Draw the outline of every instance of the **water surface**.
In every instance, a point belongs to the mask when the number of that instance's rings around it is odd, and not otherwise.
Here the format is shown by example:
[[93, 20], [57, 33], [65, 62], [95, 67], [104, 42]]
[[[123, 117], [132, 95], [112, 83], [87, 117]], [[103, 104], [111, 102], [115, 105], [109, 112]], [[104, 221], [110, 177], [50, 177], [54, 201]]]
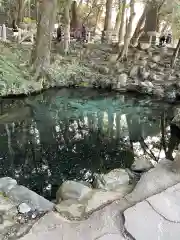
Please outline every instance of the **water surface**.
[[1, 105], [0, 128], [0, 177], [5, 176], [10, 176], [17, 179], [18, 183], [26, 186], [47, 198], [51, 199], [54, 198], [57, 187], [65, 180], [71, 179], [92, 181], [93, 177], [93, 173], [106, 173], [115, 168], [129, 168], [133, 162], [135, 155], [148, 157], [157, 161], [167, 155], [172, 156], [178, 140], [177, 136], [175, 142], [170, 134], [169, 125], [173, 115], [174, 107], [146, 98], [139, 98], [133, 95], [124, 95], [107, 93], [88, 90], [71, 90], [63, 89], [61, 90], [51, 90], [39, 95], [19, 100], [11, 99], [2, 101]]

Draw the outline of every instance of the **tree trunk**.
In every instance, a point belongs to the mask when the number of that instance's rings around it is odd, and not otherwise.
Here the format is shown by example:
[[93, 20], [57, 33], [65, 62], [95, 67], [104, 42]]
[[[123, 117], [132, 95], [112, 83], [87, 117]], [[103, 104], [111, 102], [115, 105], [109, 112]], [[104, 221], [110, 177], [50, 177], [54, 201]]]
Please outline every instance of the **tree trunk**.
[[118, 59], [123, 60], [127, 60], [127, 58], [128, 50], [131, 38], [132, 28], [133, 22], [135, 15], [135, 0], [131, 0], [130, 3], [130, 16], [128, 25], [126, 33], [124, 39], [124, 45], [121, 52], [120, 52], [117, 61]]
[[71, 19], [71, 24], [70, 24], [72, 29], [77, 29], [79, 26], [78, 13], [78, 9], [77, 2], [75, 1], [73, 1], [71, 7], [72, 16]]
[[19, 27], [19, 25], [22, 21], [23, 22], [24, 15], [25, 1], [23, 0], [18, 0], [18, 10], [17, 21], [16, 22]]
[[117, 35], [119, 32], [121, 22], [121, 18], [122, 8], [121, 2], [120, 1], [118, 12], [116, 18], [116, 20], [114, 30], [116, 33]]
[[65, 6], [64, 15], [65, 28], [64, 31], [64, 53], [67, 54], [69, 49], [70, 37], [70, 11], [72, 0], [66, 0], [67, 2]]
[[107, 38], [107, 41], [111, 40], [108, 38], [110, 38], [108, 32], [109, 31], [111, 30], [111, 26], [112, 14], [112, 10], [113, 0], [106, 0], [106, 12], [104, 25], [104, 29], [102, 35], [102, 42], [104, 42]]
[[171, 62], [171, 66], [173, 69], [176, 63], [177, 58], [179, 53], [180, 47], [180, 38], [177, 45], [177, 46], [173, 54]]
[[137, 24], [135, 31], [131, 40], [131, 44], [134, 46], [136, 46], [138, 43], [138, 41], [140, 37], [143, 32], [142, 30], [144, 26], [146, 17], [147, 10], [147, 6], [145, 6], [144, 10]]
[[50, 56], [51, 46], [52, 34], [54, 26], [56, 14], [57, 0], [42, 0], [40, 1], [39, 2], [39, 20], [37, 28], [36, 42], [33, 49], [32, 54], [31, 62], [35, 73], [35, 78], [39, 78], [40, 77], [45, 73], [47, 73], [47, 69], [49, 68], [50, 62]]
[[122, 9], [121, 20], [119, 32], [119, 45], [121, 45], [123, 41], [123, 31], [125, 23], [125, 19], [126, 9], [126, 4], [127, 0], [123, 0]]
[[100, 21], [103, 11], [103, 7], [102, 6], [98, 6], [98, 10], [95, 23], [95, 26], [93, 31], [94, 35], [95, 35], [99, 21]]

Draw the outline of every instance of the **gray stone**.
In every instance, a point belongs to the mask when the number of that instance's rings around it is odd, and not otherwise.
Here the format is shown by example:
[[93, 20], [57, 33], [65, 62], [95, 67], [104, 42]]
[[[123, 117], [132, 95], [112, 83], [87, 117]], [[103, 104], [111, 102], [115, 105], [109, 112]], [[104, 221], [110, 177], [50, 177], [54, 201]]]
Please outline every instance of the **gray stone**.
[[147, 81], [141, 82], [140, 81], [140, 85], [142, 88], [143, 92], [148, 93], [152, 93], [154, 85], [153, 87], [153, 84], [151, 82], [146, 80]]
[[180, 173], [174, 173], [172, 170], [173, 162], [168, 160], [161, 160], [156, 166], [156, 167], [150, 170], [146, 173], [144, 173], [132, 192], [126, 196], [126, 199], [130, 202], [138, 202], [143, 200], [168, 188], [172, 186], [180, 181]]
[[95, 180], [94, 184], [96, 188], [113, 191], [116, 191], [116, 189], [121, 189], [119, 188], [123, 185], [126, 185], [126, 187], [129, 183], [129, 176], [125, 169], [115, 169], [106, 174], [96, 174], [95, 176]]
[[28, 204], [31, 208], [33, 210], [37, 210], [40, 212], [44, 212], [53, 210], [54, 204], [41, 196], [32, 191], [27, 188], [26, 187], [17, 185], [8, 192], [7, 196], [12, 200], [20, 204], [21, 202]]
[[[165, 219], [157, 212], [153, 209], [153, 207], [146, 201], [142, 201], [144, 202], [139, 203], [133, 207], [128, 209], [124, 212], [125, 218], [125, 226], [127, 230], [134, 238], [134, 239], [141, 240], [150, 240], [154, 239], [165, 240], [178, 240], [180, 235], [180, 224], [176, 224]], [[139, 229], [138, 231], [136, 230]]]
[[59, 202], [63, 199], [64, 200], [70, 199], [81, 200], [87, 195], [91, 193], [92, 189], [79, 182], [71, 181], [65, 181], [60, 187], [57, 192], [56, 197], [57, 202]]
[[153, 169], [153, 166], [151, 162], [149, 161], [151, 160], [146, 158], [148, 157], [142, 156], [138, 157], [135, 157], [135, 160], [131, 167], [132, 170], [137, 171], [146, 171], [151, 169], [152, 167]]
[[2, 177], [4, 178], [0, 178], [0, 192], [2, 192], [6, 194], [13, 188], [17, 185], [17, 181], [9, 177]]
[[139, 66], [138, 65], [134, 65], [131, 69], [129, 75], [131, 78], [137, 77], [139, 69]]
[[100, 207], [101, 207], [107, 204], [108, 203], [110, 203], [123, 197], [123, 195], [121, 193], [117, 192], [106, 191], [100, 190], [93, 190], [93, 193], [90, 199], [88, 200], [87, 200], [85, 212], [88, 213], [92, 212]]
[[165, 191], [159, 194], [153, 196], [147, 199], [148, 201], [158, 213], [162, 215], [162, 216], [170, 221], [175, 222], [179, 222], [180, 224], [180, 184], [176, 184], [178, 185], [172, 187]]
[[2, 195], [0, 195], [0, 211], [5, 211], [6, 212], [14, 208], [15, 206], [15, 204], [6, 197], [5, 197]]
[[68, 200], [63, 201], [59, 204], [55, 206], [55, 208], [59, 213], [68, 218], [81, 218], [83, 215], [85, 210], [85, 206], [83, 204], [76, 200], [72, 199], [68, 199]]
[[141, 50], [146, 50], [150, 48], [150, 44], [148, 43], [140, 43], [139, 45]]
[[161, 61], [161, 56], [158, 54], [156, 54], [152, 56], [152, 61], [156, 63], [157, 63]]
[[18, 212], [22, 214], [23, 214], [27, 213], [31, 211], [31, 208], [29, 207], [30, 206], [25, 203], [21, 203], [18, 207]]
[[157, 86], [153, 89], [153, 94], [158, 97], [161, 98], [165, 97], [164, 96], [164, 91], [163, 87]]
[[110, 234], [106, 234], [103, 236], [96, 238], [98, 240], [124, 240], [126, 239], [122, 237], [118, 234], [114, 234], [108, 233]]
[[108, 57], [108, 61], [110, 61], [112, 63], [116, 63], [117, 62], [118, 54], [112, 54]]
[[123, 73], [119, 75], [118, 79], [117, 88], [120, 89], [121, 87], [125, 87], [126, 86], [128, 77], [127, 74]]

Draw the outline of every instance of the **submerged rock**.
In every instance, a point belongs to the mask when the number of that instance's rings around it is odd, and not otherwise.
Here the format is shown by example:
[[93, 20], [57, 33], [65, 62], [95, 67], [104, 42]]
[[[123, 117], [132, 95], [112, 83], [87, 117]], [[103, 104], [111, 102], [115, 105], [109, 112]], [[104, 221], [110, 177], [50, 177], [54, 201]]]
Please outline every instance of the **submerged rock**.
[[125, 169], [115, 169], [113, 170], [107, 174], [96, 174], [95, 177], [94, 185], [96, 189], [97, 188], [102, 189], [110, 191], [120, 191], [123, 189], [121, 188], [124, 184], [127, 187], [129, 183], [129, 176]]
[[56, 194], [56, 199], [58, 203], [62, 201], [61, 200], [73, 199], [78, 200], [82, 200], [86, 195], [91, 193], [92, 189], [90, 187], [86, 186], [83, 184], [79, 182], [71, 181], [66, 181], [61, 185]]

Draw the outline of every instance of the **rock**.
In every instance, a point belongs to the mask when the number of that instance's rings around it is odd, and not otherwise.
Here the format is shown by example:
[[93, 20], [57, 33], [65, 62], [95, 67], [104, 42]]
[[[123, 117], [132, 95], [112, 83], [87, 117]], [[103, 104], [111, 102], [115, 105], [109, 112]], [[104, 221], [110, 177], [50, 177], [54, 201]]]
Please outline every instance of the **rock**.
[[1, 195], [0, 196], [0, 212], [3, 211], [7, 212], [14, 208], [15, 207], [15, 203], [14, 203], [8, 199], [8, 198]]
[[81, 218], [83, 215], [85, 211], [85, 206], [81, 203], [78, 201], [74, 199], [70, 199], [63, 201], [59, 204], [55, 206], [55, 208], [59, 213], [68, 218]]
[[13, 188], [17, 185], [17, 181], [9, 177], [3, 177], [5, 178], [0, 178], [0, 192], [2, 192], [6, 194]]
[[89, 194], [91, 193], [92, 189], [85, 185], [81, 183], [73, 181], [67, 181], [62, 184], [57, 192], [56, 197], [57, 202], [59, 203], [61, 200], [61, 199], [65, 200], [70, 199], [81, 200]]
[[123, 73], [121, 74], [120, 74], [118, 78], [117, 89], [121, 89], [119, 88], [124, 87], [126, 86], [128, 77], [127, 74]]
[[112, 54], [108, 57], [108, 61], [110, 61], [112, 63], [116, 63], [118, 56], [118, 54]]
[[153, 195], [161, 192], [164, 190], [180, 181], [180, 173], [176, 173], [172, 172], [173, 162], [165, 159], [166, 160], [161, 160], [156, 166], [156, 167], [143, 174], [140, 180], [137, 184], [134, 189], [130, 194], [126, 195], [126, 199], [130, 202], [138, 202], [143, 200]]
[[119, 199], [123, 197], [124, 196], [120, 194], [122, 193], [108, 191], [108, 192], [101, 190], [94, 190], [91, 198], [87, 201], [86, 206], [85, 212], [87, 213], [91, 213], [92, 212], [100, 207], [102, 207], [108, 203], [112, 202]]
[[22, 214], [23, 214], [27, 213], [31, 211], [31, 208], [29, 207], [30, 206], [25, 203], [21, 203], [18, 207], [18, 212]]
[[135, 171], [147, 171], [154, 167], [150, 161], [150, 160], [145, 157], [146, 156], [143, 156], [139, 157], [135, 157], [135, 160], [131, 167], [132, 170]]
[[148, 93], [152, 93], [154, 87], [152, 83], [149, 81], [143, 81], [145, 82], [140, 82], [140, 86], [142, 87], [143, 92]]
[[139, 46], [141, 50], [145, 50], [150, 48], [150, 44], [148, 43], [139, 43]]
[[164, 96], [164, 91], [163, 87], [157, 86], [153, 89], [153, 95], [154, 95], [159, 98], [163, 98]]
[[110, 191], [115, 191], [119, 189], [123, 185], [127, 186], [129, 183], [129, 176], [125, 169], [115, 169], [106, 174], [97, 174], [95, 175], [95, 179], [94, 184], [96, 188], [102, 189]]
[[54, 204], [41, 196], [32, 191], [25, 187], [24, 186], [16, 185], [15, 187], [10, 190], [7, 194], [8, 197], [12, 200], [20, 204], [21, 202], [25, 203], [30, 206], [32, 210], [37, 210], [40, 212], [44, 212], [53, 210]]
[[150, 69], [154, 69], [157, 68], [157, 64], [155, 63], [149, 62], [148, 65]]
[[178, 184], [174, 186], [159, 194], [153, 196], [147, 199], [148, 201], [158, 213], [160, 213], [161, 216], [163, 216], [170, 221], [179, 222], [180, 222], [180, 200], [179, 202], [180, 196], [180, 184]]
[[161, 61], [161, 56], [158, 54], [154, 54], [152, 57], [152, 61], [155, 63], [157, 63]]
[[131, 78], [137, 77], [139, 69], [139, 66], [138, 65], [134, 65], [131, 69], [129, 75]]
[[100, 66], [98, 67], [99, 73], [104, 74], [108, 74], [109, 72], [109, 68], [105, 66]]
[[[180, 183], [174, 186], [161, 193], [151, 197], [144, 201], [139, 203], [132, 207], [128, 209], [124, 212], [125, 220], [125, 229], [135, 238], [133, 239], [142, 240], [147, 239], [145, 240], [157, 239], [168, 240], [172, 239], [174, 240], [178, 240], [180, 235], [180, 208], [179, 203], [180, 191]], [[137, 229], [141, 229], [141, 231], [137, 231]]]

